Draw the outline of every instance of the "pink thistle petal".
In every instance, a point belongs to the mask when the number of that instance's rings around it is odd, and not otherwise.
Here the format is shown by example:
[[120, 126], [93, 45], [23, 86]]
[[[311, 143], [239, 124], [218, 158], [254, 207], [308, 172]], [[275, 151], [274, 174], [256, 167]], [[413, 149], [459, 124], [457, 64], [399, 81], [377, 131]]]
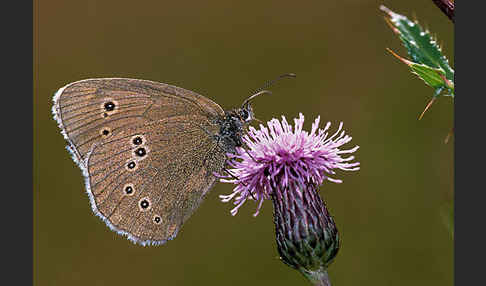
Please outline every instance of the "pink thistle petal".
[[285, 189], [286, 187], [311, 183], [319, 185], [326, 181], [341, 183], [340, 179], [330, 178], [329, 175], [335, 175], [335, 169], [346, 171], [356, 171], [360, 169], [360, 162], [351, 162], [355, 156], [342, 157], [343, 154], [351, 154], [358, 150], [359, 146], [342, 150], [338, 148], [353, 140], [351, 136], [346, 135], [341, 121], [335, 132], [330, 137], [328, 131], [332, 123], [327, 122], [324, 129], [319, 129], [320, 115], [316, 118], [312, 124], [310, 133], [303, 130], [304, 116], [300, 113], [298, 118], [294, 118], [294, 126], [290, 125], [284, 115], [281, 120], [273, 119], [268, 122], [266, 126], [260, 124], [258, 130], [250, 126], [248, 132], [242, 139], [247, 148], [237, 148], [237, 154], [228, 154], [228, 161], [229, 171], [234, 176], [226, 175], [216, 175], [221, 182], [236, 184], [232, 194], [219, 196], [223, 203], [233, 200], [235, 206], [231, 211], [231, 215], [236, 215], [239, 209], [248, 199], [256, 200], [257, 206], [254, 216], [258, 216], [264, 200], [270, 199], [274, 189], [278, 188]]

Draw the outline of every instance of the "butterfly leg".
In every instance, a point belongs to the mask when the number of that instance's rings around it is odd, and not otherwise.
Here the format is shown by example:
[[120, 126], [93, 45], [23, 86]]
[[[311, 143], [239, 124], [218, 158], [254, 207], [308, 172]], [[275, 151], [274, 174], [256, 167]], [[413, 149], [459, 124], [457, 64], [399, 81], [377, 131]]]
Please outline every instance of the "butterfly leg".
[[262, 163], [262, 161], [260, 160], [255, 159], [248, 150], [249, 149], [244, 148], [246, 149], [244, 149], [245, 151], [249, 156], [255, 163]]
[[[223, 171], [224, 171], [230, 175], [232, 177], [237, 180], [239, 180], [239, 178], [230, 172], [228, 169], [224, 168], [223, 167]], [[249, 192], [253, 199], [256, 201], [256, 199], [252, 192], [251, 191]], [[243, 185], [246, 186], [248, 185], [242, 182]]]

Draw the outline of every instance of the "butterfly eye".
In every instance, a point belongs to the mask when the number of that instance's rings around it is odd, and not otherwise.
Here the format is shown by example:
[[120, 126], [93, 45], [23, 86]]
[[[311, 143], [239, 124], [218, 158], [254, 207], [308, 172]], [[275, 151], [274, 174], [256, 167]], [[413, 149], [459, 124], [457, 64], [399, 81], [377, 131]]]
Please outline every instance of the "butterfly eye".
[[247, 120], [249, 116], [249, 112], [245, 109], [241, 109], [240, 114], [241, 118], [246, 121]]

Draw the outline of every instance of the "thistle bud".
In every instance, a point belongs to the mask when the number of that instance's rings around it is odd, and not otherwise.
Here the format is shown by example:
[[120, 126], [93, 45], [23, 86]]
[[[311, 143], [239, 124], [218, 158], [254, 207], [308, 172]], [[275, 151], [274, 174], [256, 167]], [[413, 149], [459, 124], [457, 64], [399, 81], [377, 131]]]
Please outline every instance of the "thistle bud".
[[287, 265], [299, 271], [307, 278], [316, 285], [330, 285], [327, 273], [327, 269], [334, 259], [339, 249], [339, 236], [334, 221], [328, 211], [324, 202], [318, 194], [315, 186], [311, 184], [303, 186], [298, 186], [296, 184], [283, 190], [279, 188], [274, 190], [272, 197], [274, 209], [274, 219], [277, 247], [281, 260]]

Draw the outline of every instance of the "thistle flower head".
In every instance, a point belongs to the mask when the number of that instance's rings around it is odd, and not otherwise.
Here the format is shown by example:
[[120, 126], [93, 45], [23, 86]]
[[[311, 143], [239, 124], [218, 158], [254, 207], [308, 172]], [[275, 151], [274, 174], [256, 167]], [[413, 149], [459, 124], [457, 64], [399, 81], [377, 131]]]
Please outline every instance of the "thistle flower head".
[[304, 116], [300, 113], [298, 118], [294, 119], [294, 126], [290, 125], [283, 115], [281, 121], [273, 119], [267, 123], [267, 127], [260, 125], [260, 130], [250, 127], [248, 133], [242, 138], [246, 148], [237, 148], [236, 154], [227, 154], [230, 158], [228, 163], [231, 168], [227, 171], [231, 173], [220, 177], [220, 181], [236, 184], [232, 194], [219, 196], [224, 203], [234, 199], [235, 206], [230, 212], [234, 216], [247, 199], [253, 199], [257, 201], [258, 205], [254, 216], [257, 216], [264, 200], [269, 199], [276, 188], [283, 190], [290, 187], [301, 189], [310, 184], [319, 186], [326, 180], [340, 184], [341, 180], [330, 177], [335, 174], [336, 169], [348, 171], [354, 171], [359, 169], [359, 162], [351, 162], [355, 156], [342, 157], [346, 154], [355, 152], [359, 146], [348, 149], [340, 149], [342, 145], [351, 141], [352, 137], [346, 135], [341, 122], [336, 132], [331, 135], [328, 133], [331, 123], [327, 123], [323, 129], [319, 128], [320, 116], [315, 119], [310, 132], [303, 131]]

